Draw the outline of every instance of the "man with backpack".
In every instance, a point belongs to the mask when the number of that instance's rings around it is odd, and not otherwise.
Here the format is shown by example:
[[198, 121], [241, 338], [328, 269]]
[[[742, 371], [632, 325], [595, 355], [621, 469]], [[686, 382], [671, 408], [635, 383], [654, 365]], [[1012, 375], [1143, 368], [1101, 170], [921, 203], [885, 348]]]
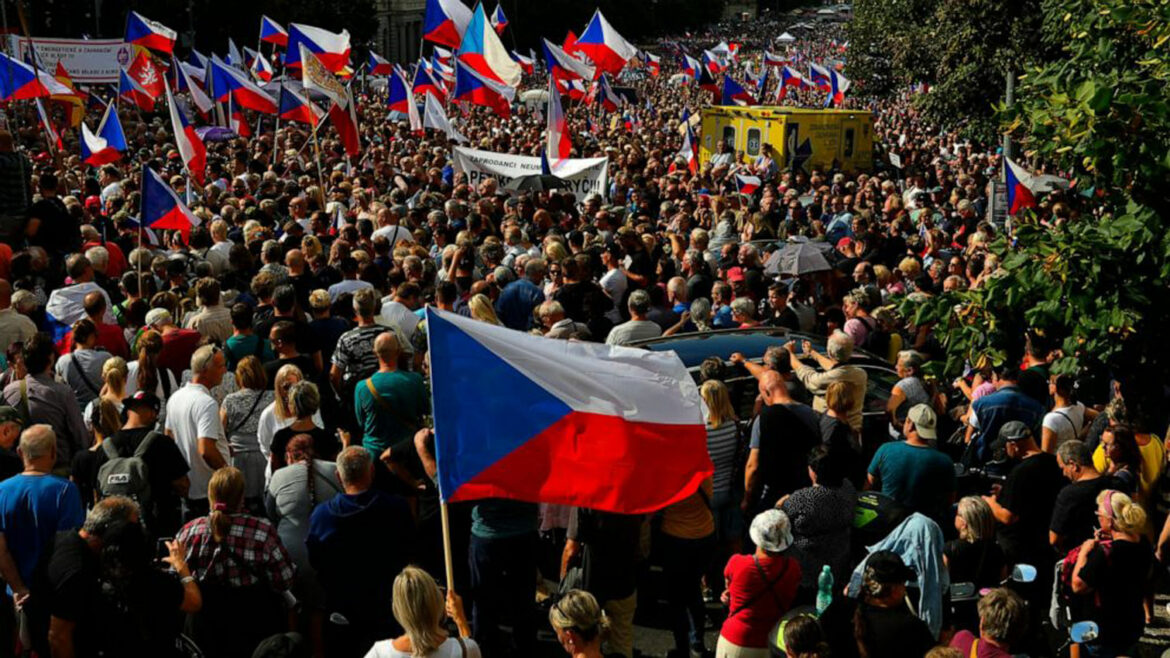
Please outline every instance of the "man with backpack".
[[142, 509], [142, 521], [155, 537], [172, 537], [179, 528], [181, 500], [187, 493], [189, 465], [174, 440], [164, 434], [155, 427], [161, 404], [157, 396], [146, 391], [138, 391], [123, 401], [127, 421], [120, 430], [104, 442], [98, 452], [95, 489], [102, 498], [115, 495], [125, 496], [136, 501]]

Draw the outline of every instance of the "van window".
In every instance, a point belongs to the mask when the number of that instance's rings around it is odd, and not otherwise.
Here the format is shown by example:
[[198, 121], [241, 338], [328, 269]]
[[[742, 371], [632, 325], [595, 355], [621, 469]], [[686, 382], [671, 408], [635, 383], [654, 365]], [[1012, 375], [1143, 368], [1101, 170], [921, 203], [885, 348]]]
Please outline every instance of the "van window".
[[725, 126], [723, 129], [722, 141], [726, 146], [728, 152], [733, 154], [736, 150], [736, 132], [734, 126]]
[[746, 150], [749, 156], [758, 156], [760, 152], [761, 140], [761, 132], [759, 128], [752, 128], [747, 131], [747, 139]]
[[854, 128], [848, 128], [845, 130], [844, 149], [844, 157], [848, 158], [853, 156], [854, 152], [855, 136], [855, 132]]

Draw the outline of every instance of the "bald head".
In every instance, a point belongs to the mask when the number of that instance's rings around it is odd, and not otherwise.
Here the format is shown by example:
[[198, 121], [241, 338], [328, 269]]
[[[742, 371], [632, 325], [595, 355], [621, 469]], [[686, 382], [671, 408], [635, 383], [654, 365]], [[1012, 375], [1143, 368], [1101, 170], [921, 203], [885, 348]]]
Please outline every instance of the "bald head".
[[777, 390], [785, 386], [782, 377], [778, 372], [771, 370], [767, 370], [760, 375], [759, 384], [759, 390], [766, 400], [772, 399]]
[[374, 351], [382, 365], [396, 365], [401, 348], [395, 332], [387, 331], [380, 334], [375, 338], [374, 345]]

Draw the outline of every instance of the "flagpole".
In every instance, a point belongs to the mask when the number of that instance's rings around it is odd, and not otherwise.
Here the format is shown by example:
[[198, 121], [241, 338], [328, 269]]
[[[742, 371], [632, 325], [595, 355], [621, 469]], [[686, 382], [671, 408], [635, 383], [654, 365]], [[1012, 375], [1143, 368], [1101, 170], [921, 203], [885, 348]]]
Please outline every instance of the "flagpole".
[[448, 505], [446, 501], [441, 501], [440, 510], [444, 553], [446, 584], [448, 592], [454, 591], [452, 544], [451, 543], [449, 518]]

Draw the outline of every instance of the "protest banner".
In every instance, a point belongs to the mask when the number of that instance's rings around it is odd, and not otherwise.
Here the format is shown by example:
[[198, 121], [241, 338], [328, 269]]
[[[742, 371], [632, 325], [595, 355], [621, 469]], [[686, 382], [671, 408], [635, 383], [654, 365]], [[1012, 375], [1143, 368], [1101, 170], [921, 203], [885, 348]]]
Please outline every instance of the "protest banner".
[[134, 56], [134, 48], [119, 39], [67, 39], [40, 37], [28, 38], [16, 35], [9, 35], [8, 50], [22, 61], [27, 61], [31, 48], [35, 46], [38, 66], [51, 73], [55, 71], [59, 61], [75, 83], [88, 84], [118, 84], [120, 67], [129, 66]]
[[[466, 174], [470, 185], [477, 187], [485, 178], [496, 178], [502, 187], [515, 178], [541, 172], [541, 161], [539, 157], [523, 156], [455, 147], [453, 153], [455, 171]], [[592, 193], [606, 194], [608, 170], [608, 158], [565, 159], [554, 173], [565, 180], [579, 202]]]

